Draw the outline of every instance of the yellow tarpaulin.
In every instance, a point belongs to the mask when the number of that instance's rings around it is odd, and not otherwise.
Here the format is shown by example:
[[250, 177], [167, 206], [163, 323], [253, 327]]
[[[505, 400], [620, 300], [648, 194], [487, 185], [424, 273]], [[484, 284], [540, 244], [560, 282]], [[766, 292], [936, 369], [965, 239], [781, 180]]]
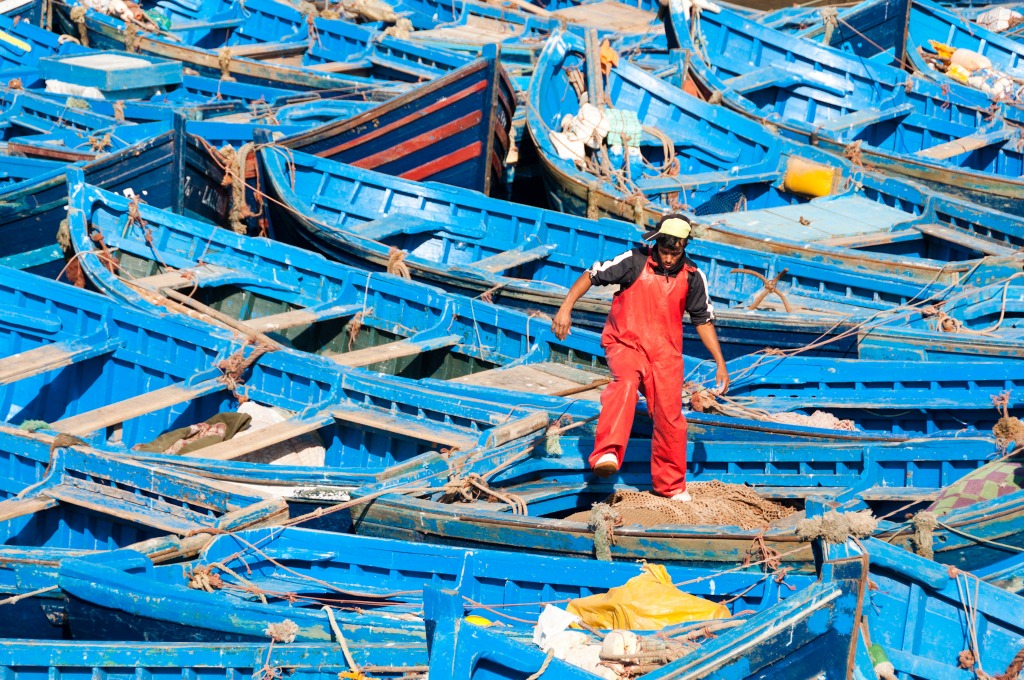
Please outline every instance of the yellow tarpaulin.
[[674, 586], [664, 566], [644, 564], [642, 573], [621, 586], [611, 589], [606, 593], [573, 600], [567, 607], [567, 611], [578, 616], [588, 625], [602, 629], [657, 630], [669, 625], [700, 620], [728, 618], [732, 615], [726, 606], [685, 593]]

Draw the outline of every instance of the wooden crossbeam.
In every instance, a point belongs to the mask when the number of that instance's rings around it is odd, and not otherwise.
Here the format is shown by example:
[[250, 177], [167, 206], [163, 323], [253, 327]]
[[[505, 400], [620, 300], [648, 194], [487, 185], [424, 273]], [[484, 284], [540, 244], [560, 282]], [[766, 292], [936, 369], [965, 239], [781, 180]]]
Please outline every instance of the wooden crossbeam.
[[476, 266], [492, 273], [500, 273], [521, 265], [548, 257], [555, 247], [552, 243], [525, 249], [518, 248], [498, 253], [477, 261]]
[[468, 450], [476, 447], [479, 439], [478, 435], [462, 428], [457, 428], [425, 419], [418, 419], [411, 416], [350, 406], [335, 406], [330, 411], [331, 415], [340, 421], [366, 426], [384, 431], [390, 434], [403, 436], [461, 450]]
[[192, 385], [181, 383], [171, 385], [73, 416], [61, 420], [51, 424], [53, 430], [71, 435], [81, 436], [107, 428], [137, 417], [192, 400], [205, 395], [225, 389], [225, 384], [218, 379], [211, 379]]
[[976, 133], [940, 144], [919, 151], [914, 155], [935, 160], [946, 160], [967, 152], [974, 151], [992, 145], [1004, 143], [1015, 131], [1009, 128], [1004, 128], [987, 134]]
[[205, 265], [189, 269], [171, 270], [146, 277], [130, 280], [131, 284], [153, 290], [190, 288], [217, 279], [236, 274], [235, 270], [223, 267], [210, 265]]
[[303, 308], [257, 318], [248, 319], [244, 322], [246, 326], [256, 331], [265, 333], [283, 330], [297, 326], [308, 325], [324, 320], [354, 315], [364, 308], [359, 304], [349, 304], [326, 308], [318, 311], [307, 308]]
[[990, 238], [971, 233], [965, 230], [941, 224], [922, 224], [915, 227], [919, 232], [972, 249], [985, 255], [998, 256], [1009, 256], [1015, 254], [1019, 251], [1015, 247]]
[[105, 332], [83, 338], [59, 342], [46, 345], [0, 359], [0, 385], [7, 384], [59, 369], [87, 359], [111, 353], [121, 345], [120, 341], [110, 337]]
[[461, 341], [461, 336], [454, 334], [418, 341], [413, 337], [381, 345], [375, 346], [331, 356], [332, 360], [340, 365], [355, 367], [371, 365], [380, 362], [414, 355], [433, 350], [456, 345]]
[[308, 45], [304, 42], [297, 42], [256, 43], [247, 45], [234, 45], [230, 48], [232, 57], [242, 57], [260, 60], [300, 55], [305, 53]]

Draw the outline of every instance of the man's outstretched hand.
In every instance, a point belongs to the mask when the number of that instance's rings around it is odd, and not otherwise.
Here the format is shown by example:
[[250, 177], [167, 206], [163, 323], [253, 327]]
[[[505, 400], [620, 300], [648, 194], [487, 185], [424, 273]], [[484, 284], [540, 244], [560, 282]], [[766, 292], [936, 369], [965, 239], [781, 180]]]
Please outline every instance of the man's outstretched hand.
[[716, 390], [719, 395], [723, 395], [727, 393], [730, 383], [730, 378], [728, 370], [724, 363], [719, 363], [717, 367], [716, 376]]
[[551, 328], [553, 332], [559, 340], [563, 340], [569, 335], [571, 326], [571, 311], [560, 309], [556, 314], [552, 322]]

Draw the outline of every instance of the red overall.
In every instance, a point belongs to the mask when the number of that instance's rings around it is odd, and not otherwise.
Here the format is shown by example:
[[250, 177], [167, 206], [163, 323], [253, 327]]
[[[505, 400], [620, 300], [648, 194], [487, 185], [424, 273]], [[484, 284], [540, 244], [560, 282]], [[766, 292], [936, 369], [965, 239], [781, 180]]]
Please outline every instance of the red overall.
[[613, 453], [621, 467], [633, 422], [639, 389], [645, 395], [654, 426], [651, 444], [651, 463], [653, 486], [656, 493], [668, 497], [686, 490], [686, 421], [682, 414], [683, 342], [682, 321], [688, 289], [688, 276], [695, 268], [686, 264], [674, 278], [655, 273], [655, 263], [649, 256], [642, 273], [634, 283], [615, 296], [602, 335], [602, 342], [613, 379], [603, 392], [594, 450], [589, 460], [592, 467], [603, 454]]

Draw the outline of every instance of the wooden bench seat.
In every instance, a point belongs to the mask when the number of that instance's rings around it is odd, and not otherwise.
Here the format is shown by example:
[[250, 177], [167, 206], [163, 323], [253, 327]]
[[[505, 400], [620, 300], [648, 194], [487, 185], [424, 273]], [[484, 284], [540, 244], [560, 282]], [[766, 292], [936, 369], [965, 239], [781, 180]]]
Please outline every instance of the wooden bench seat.
[[552, 243], [531, 248], [519, 248], [497, 253], [477, 261], [476, 266], [489, 272], [497, 274], [534, 261], [547, 258], [556, 248]]
[[308, 45], [304, 42], [291, 42], [260, 43], [231, 46], [231, 57], [241, 57], [260, 60], [300, 55], [305, 53]]
[[7, 384], [59, 369], [92, 358], [111, 353], [121, 345], [120, 340], [110, 337], [105, 332], [78, 339], [63, 341], [42, 346], [0, 359], [0, 385]]
[[418, 340], [414, 337], [331, 356], [332, 360], [340, 365], [355, 367], [366, 366], [381, 362], [404, 357], [412, 356], [437, 349], [454, 346], [461, 341], [461, 336], [454, 334], [433, 338]]
[[838, 131], [845, 128], [860, 128], [906, 116], [914, 112], [914, 106], [910, 103], [905, 103], [900, 105], [883, 109], [869, 109], [854, 111], [822, 123], [818, 127], [824, 130], [833, 131]]
[[278, 331], [299, 326], [308, 325], [321, 321], [355, 315], [363, 309], [362, 304], [349, 304], [347, 305], [336, 305], [319, 309], [311, 308], [302, 308], [267, 316], [249, 319], [243, 322], [248, 327], [263, 333]]
[[1004, 143], [1016, 133], [1016, 129], [1004, 128], [991, 133], [976, 133], [930, 147], [916, 152], [917, 156], [934, 160], [947, 160], [961, 154], [981, 149], [990, 146]]
[[1018, 251], [1016, 247], [1001, 242], [995, 239], [971, 233], [966, 230], [946, 225], [930, 223], [915, 226], [919, 232], [972, 249], [985, 255], [998, 256], [1014, 256]]
[[211, 265], [204, 266], [187, 269], [176, 269], [128, 281], [132, 284], [155, 291], [167, 289], [177, 290], [184, 289], [199, 285], [209, 285], [217, 283], [224, 279], [239, 275], [237, 271], [229, 268]]
[[218, 377], [191, 384], [179, 383], [168, 386], [54, 422], [50, 427], [55, 431], [78, 436], [83, 436], [121, 423], [134, 418], [195, 399], [227, 388]]
[[426, 419], [421, 419], [405, 414], [352, 406], [339, 405], [330, 409], [331, 415], [340, 421], [369, 427], [386, 432], [391, 435], [397, 435], [428, 442], [436, 445], [463, 450], [475, 449], [479, 441], [479, 434], [467, 428], [449, 425]]

